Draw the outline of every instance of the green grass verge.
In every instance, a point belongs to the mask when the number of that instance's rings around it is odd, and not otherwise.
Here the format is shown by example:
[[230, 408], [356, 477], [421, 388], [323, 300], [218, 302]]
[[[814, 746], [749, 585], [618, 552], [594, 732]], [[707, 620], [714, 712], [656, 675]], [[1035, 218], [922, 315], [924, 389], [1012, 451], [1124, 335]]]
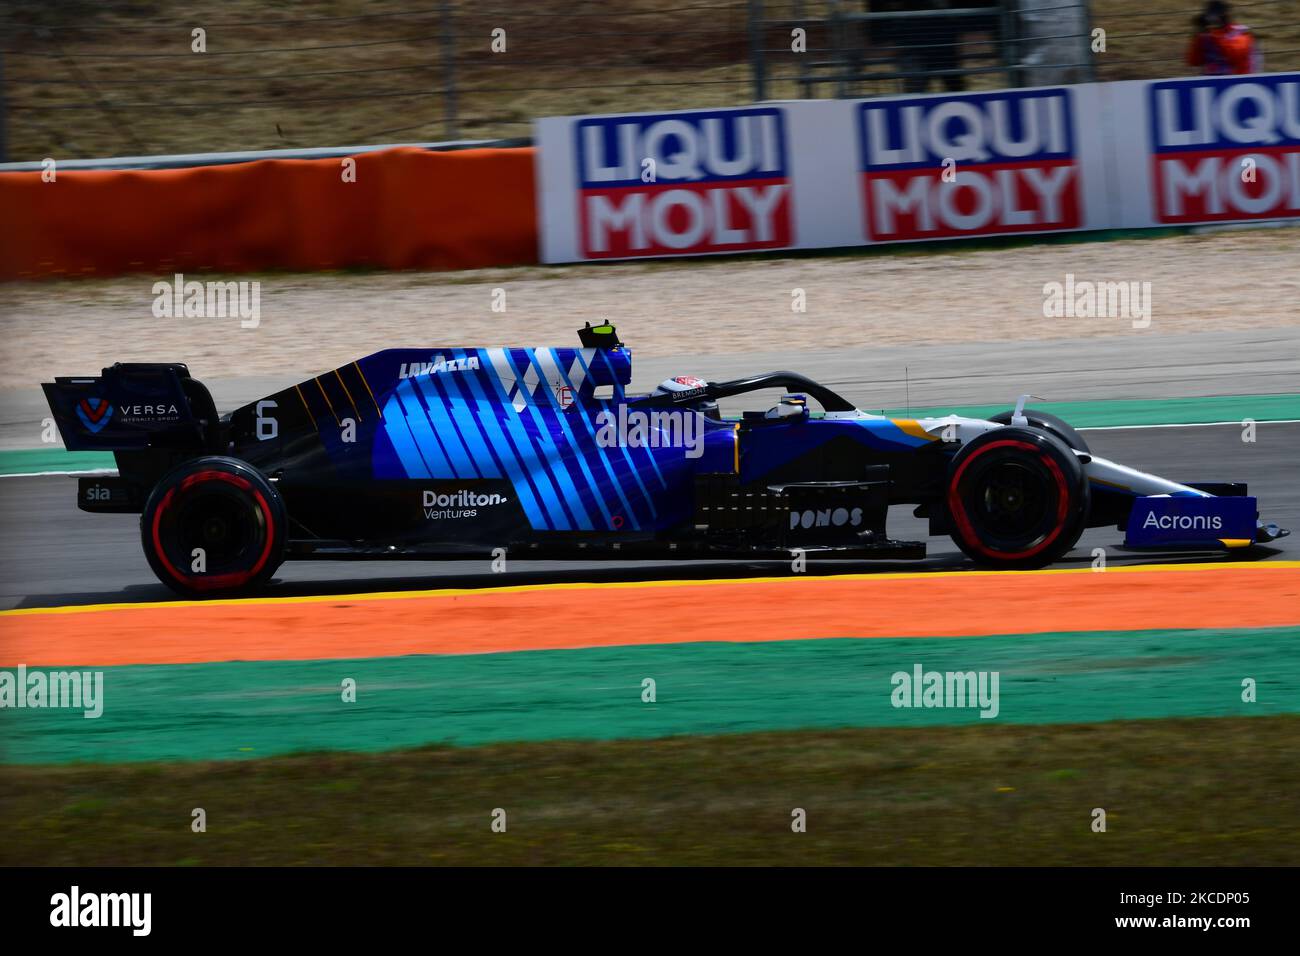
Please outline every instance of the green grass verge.
[[[589, 743], [560, 742], [287, 757], [245, 762], [5, 768], [0, 774], [0, 814], [11, 823], [0, 846], [0, 864], [98, 865], [383, 864], [516, 864], [1220, 865], [1300, 865], [1300, 773], [1295, 756], [1300, 716], [1176, 719], [1051, 726], [1016, 725], [808, 731]], [[807, 833], [791, 832], [793, 809], [807, 811]], [[191, 832], [191, 811], [206, 810], [207, 832]], [[494, 807], [506, 811], [507, 832], [490, 830]], [[1091, 830], [1094, 807], [1106, 810], [1106, 833]]]
[[[0, 710], [0, 762], [19, 764], [192, 760], [248, 760], [298, 752], [391, 750], [434, 744], [468, 747], [525, 741], [658, 739], [672, 736], [795, 730], [989, 723], [1064, 724], [1147, 718], [1245, 716], [1300, 712], [1300, 697], [1288, 689], [1300, 686], [1300, 627], [1020, 634], [972, 637], [793, 640], [751, 643], [710, 642], [452, 655], [412, 655], [348, 660], [254, 661], [105, 667], [101, 717], [86, 720], [76, 708]], [[982, 718], [978, 707], [894, 708], [892, 674], [917, 666], [940, 672], [998, 672], [997, 716]], [[1251, 674], [1260, 681], [1258, 702], [1241, 701], [1241, 680]], [[356, 681], [357, 701], [344, 703], [339, 690], [345, 677]], [[656, 702], [642, 702], [642, 680], [656, 680]], [[63, 662], [31, 661], [28, 666], [55, 667]]]

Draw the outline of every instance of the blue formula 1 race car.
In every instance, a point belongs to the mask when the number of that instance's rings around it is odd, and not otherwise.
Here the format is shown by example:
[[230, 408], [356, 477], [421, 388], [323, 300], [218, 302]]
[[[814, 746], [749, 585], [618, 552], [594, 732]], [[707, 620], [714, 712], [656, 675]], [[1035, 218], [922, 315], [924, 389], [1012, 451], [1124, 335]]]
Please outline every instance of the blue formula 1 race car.
[[[720, 383], [682, 375], [645, 394], [628, 394], [632, 356], [609, 324], [580, 330], [581, 348], [428, 348], [383, 350], [219, 417], [210, 393], [182, 364], [115, 364], [94, 378], [61, 377], [43, 387], [68, 450], [113, 450], [119, 475], [79, 479], [79, 506], [85, 511], [140, 513], [143, 550], [159, 579], [184, 595], [224, 595], [262, 587], [285, 559], [380, 558], [459, 559], [507, 554], [525, 558], [787, 558], [793, 553], [844, 559], [924, 558], [926, 544], [889, 539], [885, 523], [890, 505], [911, 504], [933, 534], [948, 534], [971, 559], [991, 568], [1034, 568], [1068, 553], [1086, 527], [1116, 525], [1132, 548], [1240, 550], [1287, 533], [1258, 521], [1256, 501], [1241, 483], [1181, 484], [1093, 456], [1079, 433], [1057, 418], [1022, 406], [986, 421], [961, 417], [898, 419], [863, 412], [830, 389], [794, 372], [778, 371]], [[772, 407], [724, 417], [718, 400], [773, 388], [785, 393]]]

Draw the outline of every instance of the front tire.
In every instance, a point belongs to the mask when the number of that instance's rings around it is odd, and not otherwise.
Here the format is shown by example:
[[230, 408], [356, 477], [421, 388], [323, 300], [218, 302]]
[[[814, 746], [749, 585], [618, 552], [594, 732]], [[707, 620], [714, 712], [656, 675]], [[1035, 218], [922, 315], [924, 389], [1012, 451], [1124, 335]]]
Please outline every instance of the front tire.
[[1089, 482], [1077, 455], [1056, 436], [1037, 429], [1010, 426], [983, 433], [964, 446], [950, 463], [946, 502], [951, 520], [951, 536], [960, 549], [976, 562], [993, 568], [1032, 569], [1052, 563], [1073, 548], [1087, 523], [1090, 504]]
[[143, 511], [141, 525], [143, 550], [153, 571], [162, 582], [186, 597], [220, 597], [255, 590], [268, 582], [283, 559], [287, 518], [283, 501], [274, 486], [253, 466], [232, 457], [210, 456], [186, 462], [164, 476], [151, 493]]
[[[1057, 437], [1069, 448], [1089, 454], [1091, 449], [1078, 431], [1062, 419], [1051, 414], [1033, 409], [1024, 409], [1024, 414], [1029, 426], [1044, 431]], [[989, 420], [1004, 425], [1010, 425], [1014, 414], [1012, 409], [991, 417]]]

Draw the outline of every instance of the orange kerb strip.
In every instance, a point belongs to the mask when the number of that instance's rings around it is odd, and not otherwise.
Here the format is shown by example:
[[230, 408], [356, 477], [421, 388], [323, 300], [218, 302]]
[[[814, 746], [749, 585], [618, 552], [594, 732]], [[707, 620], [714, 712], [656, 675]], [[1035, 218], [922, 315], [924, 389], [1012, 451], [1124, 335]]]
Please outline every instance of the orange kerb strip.
[[744, 642], [845, 637], [975, 636], [988, 634], [1230, 627], [1253, 628], [1300, 624], [1300, 567], [1243, 566], [1219, 568], [1118, 569], [1101, 573], [864, 575], [668, 585], [662, 583], [523, 588], [372, 598], [359, 596], [108, 608], [80, 611], [22, 612], [0, 615], [0, 666], [99, 666], [245, 660], [356, 658], [439, 653], [453, 654], [708, 641]]

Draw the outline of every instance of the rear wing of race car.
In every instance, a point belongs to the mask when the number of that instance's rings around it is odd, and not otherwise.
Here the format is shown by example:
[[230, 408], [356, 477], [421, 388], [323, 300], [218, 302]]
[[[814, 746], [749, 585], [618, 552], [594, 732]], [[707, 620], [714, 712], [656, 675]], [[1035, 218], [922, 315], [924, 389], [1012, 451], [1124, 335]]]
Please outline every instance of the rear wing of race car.
[[57, 377], [54, 382], [41, 384], [66, 448], [71, 451], [132, 451], [156, 448], [203, 448], [212, 445], [219, 429], [217, 413], [208, 389], [190, 376], [185, 364], [116, 364], [103, 370], [99, 377]]

